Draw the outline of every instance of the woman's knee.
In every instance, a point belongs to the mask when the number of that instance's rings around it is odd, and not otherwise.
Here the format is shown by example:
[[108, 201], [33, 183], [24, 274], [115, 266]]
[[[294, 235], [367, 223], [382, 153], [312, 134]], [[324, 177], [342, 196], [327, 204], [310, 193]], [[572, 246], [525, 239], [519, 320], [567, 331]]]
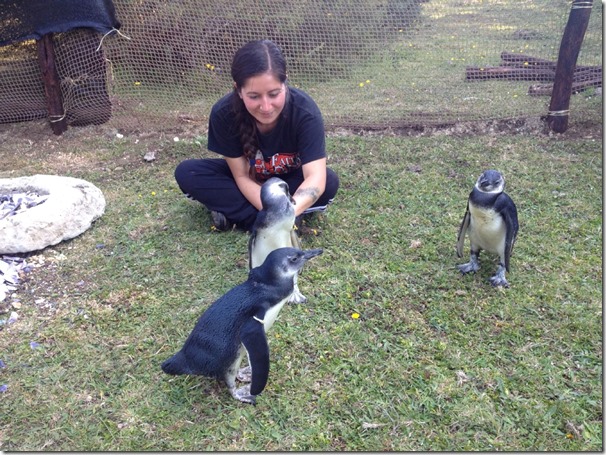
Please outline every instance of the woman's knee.
[[183, 161], [176, 166], [174, 173], [175, 179], [183, 191], [187, 193], [189, 189], [199, 186], [204, 180], [213, 180], [218, 177], [225, 177], [229, 170], [225, 161], [221, 159], [189, 159]]
[[327, 174], [325, 190], [323, 196], [329, 199], [333, 199], [338, 191], [340, 184], [339, 178], [337, 174], [331, 169], [327, 167]]
[[194, 168], [200, 167], [196, 162], [201, 160], [190, 159], [183, 161], [176, 166], [174, 173], [175, 179], [183, 191], [188, 185], [191, 178], [194, 174]]

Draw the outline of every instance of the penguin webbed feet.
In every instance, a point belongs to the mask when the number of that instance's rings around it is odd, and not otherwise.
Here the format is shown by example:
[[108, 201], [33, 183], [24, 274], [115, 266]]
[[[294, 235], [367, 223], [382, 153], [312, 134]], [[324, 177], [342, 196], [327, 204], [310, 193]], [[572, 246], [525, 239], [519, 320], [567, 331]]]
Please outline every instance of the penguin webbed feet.
[[457, 265], [457, 267], [461, 273], [462, 274], [464, 275], [468, 273], [475, 273], [480, 270], [480, 263], [479, 263], [477, 255], [472, 254], [470, 257], [470, 261], [468, 263]]
[[307, 303], [307, 298], [300, 292], [298, 288], [295, 288], [288, 300], [289, 303], [298, 304], [303, 304]]
[[241, 382], [245, 382], [250, 383], [252, 380], [252, 370], [251, 366], [248, 366], [241, 368], [238, 370], [236, 378]]
[[500, 264], [495, 275], [490, 278], [489, 280], [493, 287], [502, 287], [509, 288], [509, 284], [506, 278], [505, 277], [506, 268], [502, 265]]
[[256, 405], [256, 395], [251, 395], [250, 390], [250, 384], [249, 384], [237, 389], [234, 387], [230, 389], [232, 396], [236, 399], [242, 402], [254, 405]]

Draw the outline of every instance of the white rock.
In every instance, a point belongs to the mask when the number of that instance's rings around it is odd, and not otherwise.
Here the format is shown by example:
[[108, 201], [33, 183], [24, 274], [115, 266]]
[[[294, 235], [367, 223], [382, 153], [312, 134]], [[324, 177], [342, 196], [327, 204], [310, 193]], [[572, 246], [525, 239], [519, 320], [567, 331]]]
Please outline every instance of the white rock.
[[12, 311], [8, 320], [7, 319], [7, 324], [12, 324], [16, 322], [19, 318], [19, 316], [16, 312]]
[[33, 175], [35, 176], [6, 179], [0, 179], [0, 195], [30, 191], [42, 195], [49, 195], [45, 202], [12, 216], [8, 216], [0, 220], [0, 254], [24, 253], [39, 250], [62, 241], [76, 237], [88, 229], [94, 221], [104, 214], [105, 206], [105, 199], [101, 191], [94, 185], [84, 180], [70, 177], [47, 175]]

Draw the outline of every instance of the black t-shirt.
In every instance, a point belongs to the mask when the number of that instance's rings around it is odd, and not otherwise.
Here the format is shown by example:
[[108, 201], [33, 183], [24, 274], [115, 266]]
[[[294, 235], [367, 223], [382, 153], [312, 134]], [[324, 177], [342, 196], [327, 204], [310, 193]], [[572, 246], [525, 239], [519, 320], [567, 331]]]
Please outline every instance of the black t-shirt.
[[[251, 160], [251, 165], [255, 165], [262, 178], [287, 173], [299, 168], [305, 164], [326, 157], [324, 124], [321, 113], [313, 99], [303, 91], [288, 86], [287, 100], [275, 128], [267, 134], [257, 133], [260, 150], [263, 156], [264, 162]], [[244, 155], [233, 110], [233, 97], [236, 93], [232, 92], [219, 100], [212, 108], [209, 121], [208, 144], [208, 149], [224, 156], [236, 158]]]

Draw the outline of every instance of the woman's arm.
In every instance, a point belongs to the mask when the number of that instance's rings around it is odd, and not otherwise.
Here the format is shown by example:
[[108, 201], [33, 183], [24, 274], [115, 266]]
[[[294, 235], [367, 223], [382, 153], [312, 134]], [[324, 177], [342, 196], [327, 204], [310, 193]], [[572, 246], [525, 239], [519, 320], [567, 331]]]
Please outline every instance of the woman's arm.
[[248, 160], [243, 156], [235, 158], [224, 157], [227, 163], [233, 176], [237, 186], [240, 191], [245, 197], [257, 210], [261, 210], [262, 206], [260, 194], [261, 185], [249, 176], [249, 170], [250, 166]]
[[292, 197], [296, 201], [295, 208], [295, 215], [298, 216], [305, 210], [313, 205], [324, 192], [326, 183], [326, 158], [322, 158], [308, 163], [302, 166], [304, 180]]

